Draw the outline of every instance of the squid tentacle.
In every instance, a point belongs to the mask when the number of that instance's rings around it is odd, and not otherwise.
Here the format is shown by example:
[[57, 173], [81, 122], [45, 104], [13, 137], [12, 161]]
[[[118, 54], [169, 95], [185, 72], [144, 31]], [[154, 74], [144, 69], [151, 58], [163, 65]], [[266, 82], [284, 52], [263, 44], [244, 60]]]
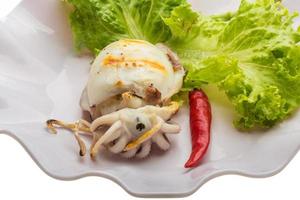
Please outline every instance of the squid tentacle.
[[[146, 116], [150, 119], [151, 128], [146, 131], [133, 140], [132, 139], [132, 135], [127, 126], [128, 120], [125, 124], [120, 116], [125, 115], [131, 116], [132, 114], [131, 110], [127, 108], [102, 116], [96, 119], [91, 123], [84, 120], [79, 120], [78, 122], [71, 124], [56, 120], [48, 120], [47, 123], [48, 128], [54, 133], [56, 133], [55, 127], [58, 127], [68, 129], [72, 131], [80, 147], [80, 155], [83, 156], [86, 154], [86, 147], [83, 140], [79, 137], [81, 133], [88, 135], [93, 136], [93, 140], [90, 149], [90, 155], [92, 159], [96, 156], [101, 145], [107, 146], [108, 150], [115, 154], [120, 153], [122, 157], [130, 158], [134, 156], [138, 158], [145, 158], [151, 151], [152, 142], [157, 144], [161, 149], [166, 150], [170, 148], [170, 144], [165, 135], [167, 133], [175, 134], [180, 132], [180, 126], [177, 124], [171, 124], [165, 121], [170, 119], [172, 115], [176, 113], [179, 107], [178, 102], [172, 102], [167, 106], [162, 107], [149, 105], [136, 109], [136, 112], [141, 112], [139, 113]], [[101, 127], [105, 130], [106, 126], [111, 126], [103, 133]], [[134, 120], [130, 123], [136, 123]]]
[[164, 137], [162, 133], [158, 133], [160, 134], [156, 134], [152, 139], [153, 142], [157, 144], [160, 149], [161, 147], [161, 149], [166, 151], [167, 150], [170, 148], [170, 144], [168, 140], [167, 140], [165, 135]]
[[122, 152], [126, 145], [128, 141], [128, 139], [127, 135], [123, 134], [116, 142], [113, 146], [108, 147], [108, 148], [111, 152], [116, 154]]
[[131, 158], [135, 156], [137, 151], [138, 151], [139, 147], [135, 147], [137, 148], [134, 148], [128, 151], [124, 152], [121, 153], [121, 156], [125, 158]]
[[173, 134], [179, 133], [181, 129], [179, 125], [177, 124], [171, 124], [164, 122], [166, 123], [163, 123], [161, 128], [162, 132], [169, 133], [175, 133]]
[[116, 122], [104, 133], [104, 135], [103, 136], [99, 138], [99, 139], [95, 144], [91, 150], [90, 155], [93, 158], [95, 158], [96, 155], [101, 144], [102, 144], [111, 138], [114, 134], [114, 132], [118, 131], [121, 128], [122, 124], [120, 120]]
[[118, 112], [115, 112], [110, 114], [104, 115], [98, 118], [93, 121], [90, 127], [91, 131], [95, 131], [99, 126], [106, 125], [110, 125], [116, 122], [119, 118]]
[[136, 157], [141, 159], [144, 158], [149, 155], [149, 154], [151, 150], [152, 141], [151, 140], [147, 140], [149, 141], [144, 142], [140, 148], [141, 148], [139, 152], [137, 152]]

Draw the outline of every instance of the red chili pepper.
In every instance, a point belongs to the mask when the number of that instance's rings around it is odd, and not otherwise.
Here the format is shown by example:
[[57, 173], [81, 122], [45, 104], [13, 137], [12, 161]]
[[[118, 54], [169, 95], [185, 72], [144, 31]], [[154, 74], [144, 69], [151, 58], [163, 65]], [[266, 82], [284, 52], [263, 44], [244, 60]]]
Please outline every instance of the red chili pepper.
[[189, 160], [185, 163], [185, 168], [190, 168], [198, 166], [200, 162], [204, 156], [208, 148], [210, 142], [210, 138], [211, 116], [211, 107], [208, 99], [205, 93], [201, 90], [194, 90], [189, 93], [190, 116], [190, 124], [192, 143], [192, 151]]

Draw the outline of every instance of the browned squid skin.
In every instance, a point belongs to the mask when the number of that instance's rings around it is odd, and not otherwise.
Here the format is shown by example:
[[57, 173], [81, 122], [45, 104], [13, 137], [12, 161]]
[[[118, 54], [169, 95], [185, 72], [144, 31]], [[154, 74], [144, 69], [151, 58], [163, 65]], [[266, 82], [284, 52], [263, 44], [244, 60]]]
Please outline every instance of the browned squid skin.
[[[156, 88], [152, 85], [149, 86], [144, 90], [145, 97], [140, 97], [136, 95], [134, 91], [129, 91], [111, 98], [106, 101], [105, 101], [98, 105], [93, 105], [90, 109], [90, 113], [91, 119], [96, 119], [96, 118], [105, 114], [110, 113], [108, 112], [104, 112], [104, 114], [101, 110], [105, 107], [107, 108], [107, 107], [111, 106], [114, 108], [113, 110], [119, 110], [123, 108], [138, 108], [147, 105], [161, 105], [162, 101], [161, 96], [161, 92]], [[115, 106], [112, 106], [114, 103]]]
[[167, 56], [169, 60], [172, 64], [174, 72], [181, 70], [185, 70], [184, 69], [181, 63], [180, 64], [180, 60], [179, 58], [170, 48], [163, 44], [159, 43], [160, 44], [155, 45], [164, 52]]
[[156, 88], [152, 85], [148, 86], [145, 90], [145, 100], [148, 104], [152, 105], [156, 105], [160, 104], [162, 100], [161, 99], [161, 92]]

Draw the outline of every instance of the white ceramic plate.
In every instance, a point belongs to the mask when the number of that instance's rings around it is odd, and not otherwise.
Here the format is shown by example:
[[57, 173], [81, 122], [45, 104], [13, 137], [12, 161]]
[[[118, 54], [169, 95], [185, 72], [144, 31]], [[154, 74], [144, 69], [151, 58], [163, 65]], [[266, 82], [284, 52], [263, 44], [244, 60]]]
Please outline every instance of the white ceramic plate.
[[[113, 156], [105, 151], [101, 152], [96, 162], [92, 162], [89, 157], [81, 158], [77, 155], [78, 147], [72, 135], [66, 131], [59, 131], [58, 135], [49, 134], [45, 128], [45, 120], [55, 118], [71, 121], [77, 120], [82, 115], [78, 103], [80, 94], [86, 82], [91, 58], [83, 56], [79, 57], [73, 54], [71, 36], [63, 6], [58, 0], [27, 0], [18, 5], [6, 18], [2, 18], [0, 22], [0, 123], [1, 133], [8, 134], [21, 143], [40, 167], [49, 175], [59, 179], [70, 180], [93, 175], [109, 178], [117, 183], [130, 193], [137, 196], [156, 197], [166, 196], [171, 197], [185, 196], [194, 192], [203, 184], [214, 177], [226, 174], [238, 174], [256, 177], [263, 177], [272, 175], [280, 171], [293, 157], [298, 152], [300, 145], [300, 116], [299, 112], [289, 119], [265, 133], [241, 133], [232, 127], [233, 112], [226, 102], [212, 102], [213, 112], [212, 140], [208, 153], [201, 166], [192, 170], [187, 170], [182, 167], [189, 155], [191, 146], [188, 122], [187, 109], [182, 109], [173, 121], [180, 122], [183, 130], [180, 135], [171, 137], [172, 147], [168, 152], [163, 153], [158, 150], [153, 151], [149, 158], [142, 160], [128, 160]], [[206, 13], [212, 13], [221, 12], [237, 8], [239, 0], [192, 0], [194, 7]], [[289, 8], [300, 11], [300, 4], [292, 0], [284, 2]], [[89, 138], [85, 138], [86, 142], [90, 142]]]

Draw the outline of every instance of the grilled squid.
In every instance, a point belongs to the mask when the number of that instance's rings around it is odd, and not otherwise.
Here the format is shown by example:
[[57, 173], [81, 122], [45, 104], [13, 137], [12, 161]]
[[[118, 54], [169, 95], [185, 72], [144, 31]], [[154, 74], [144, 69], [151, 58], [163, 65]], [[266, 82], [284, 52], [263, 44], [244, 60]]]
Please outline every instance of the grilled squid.
[[154, 45], [142, 40], [125, 39], [113, 43], [104, 48], [95, 59], [91, 67], [88, 81], [86, 86], [82, 93], [80, 101], [81, 108], [89, 113], [91, 117], [91, 123], [81, 119], [78, 122], [69, 124], [56, 120], [48, 120], [47, 125], [53, 132], [55, 127], [61, 127], [69, 129], [73, 131], [80, 147], [80, 154], [84, 155], [86, 151], [85, 145], [78, 134], [85, 134], [90, 135], [93, 139], [90, 149], [90, 154], [93, 159], [96, 156], [100, 147], [103, 146], [112, 153], [119, 154], [127, 158], [135, 157], [144, 158], [150, 153], [152, 144], [156, 143], [158, 147], [164, 150], [169, 149], [170, 144], [166, 134], [180, 133], [180, 129], [179, 125], [169, 121], [177, 112], [179, 108], [179, 103], [170, 100], [174, 94], [178, 93], [182, 86], [183, 78], [185, 73], [176, 54], [162, 44]]

